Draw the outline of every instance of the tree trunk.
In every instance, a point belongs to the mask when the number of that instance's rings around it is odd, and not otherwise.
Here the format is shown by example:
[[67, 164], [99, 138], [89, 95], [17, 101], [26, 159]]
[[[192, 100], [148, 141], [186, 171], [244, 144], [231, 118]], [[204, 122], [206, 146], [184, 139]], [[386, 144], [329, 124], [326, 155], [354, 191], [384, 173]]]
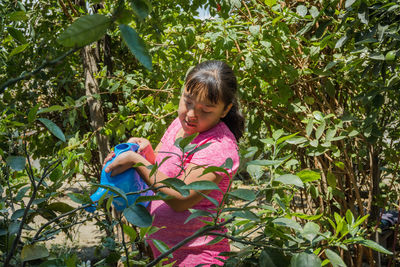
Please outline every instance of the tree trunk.
[[92, 96], [96, 94], [99, 95], [100, 91], [97, 80], [95, 79], [95, 75], [98, 71], [96, 62], [95, 57], [95, 51], [88, 45], [83, 48], [81, 53], [82, 53], [84, 72], [85, 84], [85, 88], [87, 99], [88, 104], [90, 112], [90, 123], [93, 131], [95, 132], [99, 155], [100, 164], [102, 164], [109, 150], [108, 141], [106, 136], [100, 134], [100, 130], [104, 125], [104, 117], [103, 110], [101, 105], [101, 101]]

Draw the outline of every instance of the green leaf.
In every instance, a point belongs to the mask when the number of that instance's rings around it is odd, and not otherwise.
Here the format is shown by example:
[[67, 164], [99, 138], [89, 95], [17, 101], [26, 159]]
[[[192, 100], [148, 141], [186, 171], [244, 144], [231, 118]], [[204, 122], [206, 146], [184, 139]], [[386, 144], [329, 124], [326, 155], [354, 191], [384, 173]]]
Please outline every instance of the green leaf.
[[333, 266], [333, 267], [340, 266], [346, 266], [346, 265], [339, 255], [335, 252], [329, 249], [327, 249], [326, 248], [325, 253], [327, 257], [330, 261]]
[[361, 4], [358, 11], [358, 17], [362, 23], [367, 25], [369, 21], [369, 17], [368, 6], [364, 3], [366, 2], [361, 2]]
[[272, 137], [274, 140], [278, 140], [284, 133], [285, 132], [281, 129], [274, 131], [272, 135]]
[[298, 5], [296, 8], [296, 12], [299, 16], [304, 17], [307, 15], [308, 10], [306, 6], [302, 5]]
[[22, 11], [15, 11], [11, 13], [8, 15], [9, 19], [9, 20], [14, 21], [24, 21], [28, 20], [28, 16], [27, 18], [26, 12], [25, 12], [21, 10]]
[[129, 48], [132, 53], [147, 69], [151, 71], [152, 69], [152, 61], [151, 57], [146, 48], [144, 42], [137, 33], [134, 29], [124, 24], [120, 24], [119, 27], [123, 39]]
[[382, 61], [386, 60], [385, 59], [385, 55], [384, 55], [381, 53], [372, 53], [374, 54], [370, 54], [369, 57], [371, 59]]
[[320, 228], [319, 225], [313, 222], [307, 222], [302, 231], [301, 235], [311, 242], [319, 233]]
[[77, 203], [82, 204], [86, 204], [93, 203], [89, 196], [83, 194], [77, 193], [68, 193], [67, 196], [69, 196], [71, 200]]
[[324, 119], [321, 124], [318, 127], [315, 134], [316, 138], [319, 139], [322, 135], [325, 129], [326, 124]]
[[122, 189], [118, 187], [105, 184], [96, 184], [100, 187], [107, 189], [115, 194], [119, 195], [118, 196], [123, 198], [126, 202], [126, 204], [128, 204], [128, 200], [126, 194]]
[[311, 136], [311, 135], [313, 128], [313, 120], [311, 119], [309, 119], [306, 127], [306, 132], [307, 136]]
[[144, 20], [150, 13], [152, 9], [151, 3], [147, 0], [131, 0], [131, 6], [134, 12], [140, 19]]
[[311, 267], [320, 267], [321, 265], [321, 260], [315, 255], [316, 254], [303, 252], [301, 253], [294, 254], [292, 258], [290, 263], [290, 267], [306, 267], [304, 266]]
[[231, 196], [233, 196], [240, 199], [248, 201], [252, 201], [255, 200], [256, 196], [254, 192], [252, 190], [246, 189], [237, 189], [233, 191], [228, 193]]
[[38, 120], [44, 124], [52, 134], [62, 141], [65, 142], [66, 142], [65, 136], [61, 130], [56, 124], [49, 120], [44, 118], [38, 118]]
[[[152, 239], [152, 241], [154, 245], [159, 251], [160, 253], [164, 253], [168, 251], [169, 249], [169, 248], [163, 241], [155, 239]], [[170, 254], [167, 256], [171, 258], [174, 256], [171, 254]]]
[[301, 144], [307, 142], [307, 139], [304, 137], [294, 137], [296, 138], [292, 138], [286, 141], [286, 143], [292, 144], [295, 145]]
[[316, 181], [321, 179], [321, 176], [319, 172], [317, 172], [310, 170], [303, 170], [295, 174], [301, 179], [303, 183], [309, 182]]
[[45, 258], [49, 256], [49, 253], [46, 247], [43, 245], [36, 243], [31, 245], [26, 245], [22, 248], [21, 255], [21, 262], [35, 260]]
[[315, 139], [315, 140], [310, 141], [310, 145], [313, 147], [318, 147], [319, 143], [318, 140]]
[[137, 234], [136, 230], [132, 227], [126, 224], [123, 224], [123, 229], [124, 233], [125, 233], [130, 237], [130, 241], [133, 242], [136, 240]]
[[391, 61], [395, 60], [396, 56], [396, 51], [392, 50], [392, 51], [387, 52], [385, 56], [385, 60], [387, 61]]
[[327, 182], [330, 187], [335, 188], [336, 188], [336, 185], [337, 181], [336, 177], [333, 173], [329, 172], [328, 171], [327, 178]]
[[152, 222], [152, 218], [149, 212], [144, 206], [134, 204], [124, 209], [123, 214], [128, 222], [139, 227], [146, 227], [151, 226]]
[[254, 160], [247, 163], [249, 165], [268, 166], [272, 166], [281, 164], [284, 161], [280, 160]]
[[259, 265], [257, 266], [264, 267], [273, 267], [288, 266], [289, 263], [287, 258], [282, 252], [277, 249], [267, 248], [261, 252], [259, 259]]
[[[196, 147], [188, 152], [187, 155], [188, 157], [193, 154], [201, 150], [206, 148], [213, 143], [206, 143], [201, 145], [197, 147]], [[185, 152], [185, 149], [184, 150]]]
[[346, 0], [345, 4], [345, 8], [347, 9], [353, 5], [357, 0]]
[[185, 197], [189, 195], [190, 193], [188, 190], [183, 188], [183, 187], [187, 185], [181, 180], [177, 178], [168, 178], [160, 182], [177, 191], [183, 196]]
[[214, 217], [214, 215], [210, 212], [203, 210], [195, 210], [195, 211], [191, 213], [191, 214], [186, 220], [184, 223], [185, 224], [191, 220], [198, 217]]
[[106, 32], [111, 23], [111, 19], [104, 15], [98, 14], [93, 14], [81, 17], [76, 20], [61, 34], [57, 40], [58, 43], [66, 47], [82, 47], [100, 39]]
[[260, 33], [260, 29], [261, 29], [260, 25], [253, 25], [249, 27], [249, 29], [250, 33], [254, 36], [258, 36]]
[[24, 170], [26, 162], [26, 158], [22, 156], [8, 156], [6, 160], [7, 165], [11, 167], [12, 169], [16, 171], [20, 171]]
[[74, 208], [66, 203], [62, 202], [54, 202], [49, 205], [48, 205], [47, 209], [55, 211], [62, 213], [65, 213], [74, 210]]
[[243, 218], [247, 219], [251, 221], [256, 221], [256, 222], [260, 221], [260, 219], [257, 215], [252, 212], [248, 210], [243, 210], [239, 211], [236, 211], [232, 213], [232, 216]]
[[348, 36], [346, 35], [342, 37], [336, 42], [335, 47], [336, 48], [340, 48], [347, 42], [348, 38]]
[[21, 45], [13, 49], [8, 56], [9, 59], [13, 56], [22, 52], [31, 44], [27, 43], [22, 45]]
[[37, 113], [40, 106], [40, 104], [36, 104], [35, 106], [30, 109], [27, 118], [28, 116], [28, 123], [32, 123], [36, 118]]
[[206, 180], [202, 181], [196, 181], [182, 187], [182, 189], [195, 190], [217, 190], [221, 191], [217, 184], [211, 181], [207, 181]]
[[26, 44], [27, 42], [27, 41], [22, 32], [19, 30], [12, 27], [8, 27], [7, 30], [10, 35], [16, 40], [22, 44]]
[[20, 201], [24, 198], [26, 193], [30, 188], [30, 186], [25, 186], [27, 187], [24, 187], [20, 189], [19, 190], [15, 198], [15, 201], [19, 202]]
[[11, 220], [15, 220], [13, 221], [17, 220], [17, 219], [22, 217], [24, 213], [25, 209], [18, 209], [12, 214], [11, 219]]
[[361, 240], [356, 243], [358, 243], [362, 245], [370, 248], [376, 251], [390, 255], [392, 255], [394, 254], [382, 246], [375, 242], [371, 240]]
[[292, 215], [297, 217], [301, 219], [310, 220], [317, 220], [323, 216], [323, 214], [314, 215], [310, 215], [299, 213], [291, 213]]
[[209, 167], [208, 167], [203, 171], [202, 175], [204, 175], [210, 173], [222, 172], [229, 176], [229, 174], [223, 167], [211, 166]]
[[312, 6], [309, 11], [312, 17], [314, 18], [318, 17], [319, 13], [319, 11], [317, 7], [313, 6]]
[[216, 244], [220, 242], [226, 238], [222, 236], [218, 236], [216, 237], [211, 241], [207, 243], [207, 245], [211, 245]]
[[297, 186], [301, 188], [304, 186], [302, 181], [297, 175], [289, 174], [285, 174], [275, 178], [274, 182], [275, 181], [277, 181], [287, 185], [293, 185]]
[[220, 206], [219, 205], [219, 204], [218, 200], [215, 199], [211, 197], [206, 194], [202, 193], [203, 192], [198, 191], [199, 194], [203, 196], [203, 197], [207, 199], [216, 207]]
[[277, 0], [265, 0], [265, 4], [269, 6], [270, 7], [274, 6], [277, 2]]
[[291, 219], [286, 218], [282, 217], [284, 218], [278, 218], [273, 220], [272, 222], [275, 224], [282, 226], [291, 228], [297, 231], [302, 231], [302, 228], [300, 224], [295, 221]]
[[51, 106], [47, 108], [43, 108], [37, 111], [37, 114], [52, 112], [57, 111], [62, 111], [66, 109], [66, 108], [67, 107], [58, 105], [54, 105], [52, 106]]

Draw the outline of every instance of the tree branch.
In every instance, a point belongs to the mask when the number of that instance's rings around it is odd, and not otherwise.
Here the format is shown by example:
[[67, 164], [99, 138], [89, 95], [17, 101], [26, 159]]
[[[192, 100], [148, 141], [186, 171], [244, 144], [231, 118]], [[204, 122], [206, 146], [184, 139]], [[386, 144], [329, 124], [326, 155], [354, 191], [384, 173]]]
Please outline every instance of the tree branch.
[[5, 89], [21, 80], [27, 79], [36, 74], [43, 69], [48, 67], [49, 66], [58, 64], [68, 56], [73, 53], [79, 50], [81, 48], [74, 48], [57, 58], [53, 60], [48, 61], [46, 60], [36, 69], [30, 72], [23, 74], [20, 76], [16, 78], [12, 78], [8, 80], [3, 84], [0, 87], [0, 94], [2, 94], [5, 90]]

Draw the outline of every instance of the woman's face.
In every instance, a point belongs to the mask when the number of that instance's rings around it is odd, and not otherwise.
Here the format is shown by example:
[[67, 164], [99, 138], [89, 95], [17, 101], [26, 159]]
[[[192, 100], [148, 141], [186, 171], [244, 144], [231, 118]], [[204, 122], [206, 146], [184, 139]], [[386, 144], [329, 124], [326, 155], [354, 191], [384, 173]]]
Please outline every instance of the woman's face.
[[188, 136], [198, 132], [200, 133], [208, 130], [215, 126], [219, 122], [221, 118], [225, 117], [232, 105], [232, 103], [225, 107], [225, 104], [221, 101], [215, 104], [207, 100], [203, 100], [201, 101], [191, 94], [184, 90], [179, 103], [178, 116], [184, 131], [185, 136]]

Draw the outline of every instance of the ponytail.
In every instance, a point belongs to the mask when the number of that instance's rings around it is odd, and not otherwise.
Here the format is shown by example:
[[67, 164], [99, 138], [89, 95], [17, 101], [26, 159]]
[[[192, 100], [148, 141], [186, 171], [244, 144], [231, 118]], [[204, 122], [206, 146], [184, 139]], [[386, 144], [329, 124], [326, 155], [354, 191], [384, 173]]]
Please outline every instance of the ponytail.
[[245, 124], [245, 120], [243, 115], [242, 114], [239, 109], [239, 105], [238, 104], [237, 99], [234, 99], [232, 106], [230, 110], [225, 117], [221, 119], [227, 126], [234, 135], [237, 141], [243, 136]]

